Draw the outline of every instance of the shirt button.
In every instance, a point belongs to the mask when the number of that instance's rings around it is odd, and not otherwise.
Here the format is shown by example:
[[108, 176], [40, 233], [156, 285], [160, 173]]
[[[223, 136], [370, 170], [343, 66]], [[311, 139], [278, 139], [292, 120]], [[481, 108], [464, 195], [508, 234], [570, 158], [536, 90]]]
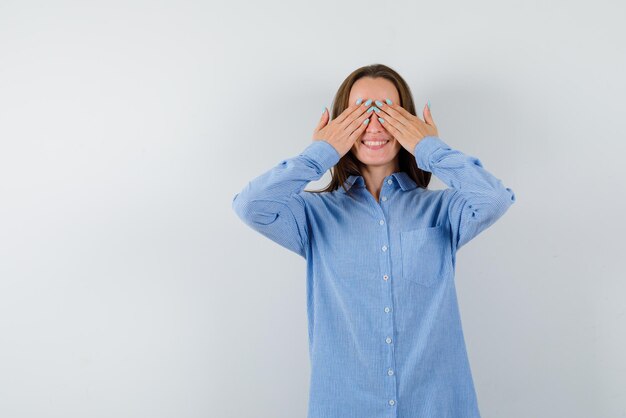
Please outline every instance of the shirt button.
[[392, 340], [390, 337], [387, 337], [385, 341], [389, 344], [393, 341]]
[[379, 222], [380, 225], [383, 225], [384, 224], [384, 220], [381, 219]]
[[388, 375], [391, 376], [394, 374], [393, 370], [391, 369], [388, 370]]
[[384, 280], [388, 280], [388, 278], [389, 276], [385, 274], [383, 277]]
[[396, 402], [392, 399], [390, 400], [389, 401], [389, 405], [392, 405], [392, 407], [395, 403]]
[[389, 307], [385, 307], [384, 310], [386, 313], [390, 312], [390, 308]]
[[382, 201], [386, 201], [387, 199], [387, 197], [386, 196], [382, 196]]
[[382, 246], [382, 251], [387, 251], [387, 246], [385, 245]]
[[390, 179], [386, 182], [391, 185], [392, 184], [392, 180]]

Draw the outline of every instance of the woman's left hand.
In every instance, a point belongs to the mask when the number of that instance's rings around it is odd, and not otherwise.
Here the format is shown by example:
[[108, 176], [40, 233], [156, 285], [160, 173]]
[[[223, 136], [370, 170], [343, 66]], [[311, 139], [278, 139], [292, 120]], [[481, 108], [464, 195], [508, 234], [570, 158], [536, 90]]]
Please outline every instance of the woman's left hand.
[[416, 145], [423, 138], [427, 136], [438, 136], [438, 131], [431, 114], [430, 110], [426, 104], [423, 110], [424, 121], [418, 117], [410, 113], [398, 104], [378, 101], [376, 105], [382, 112], [378, 113], [378, 117], [383, 119], [381, 125], [406, 149], [412, 154]]

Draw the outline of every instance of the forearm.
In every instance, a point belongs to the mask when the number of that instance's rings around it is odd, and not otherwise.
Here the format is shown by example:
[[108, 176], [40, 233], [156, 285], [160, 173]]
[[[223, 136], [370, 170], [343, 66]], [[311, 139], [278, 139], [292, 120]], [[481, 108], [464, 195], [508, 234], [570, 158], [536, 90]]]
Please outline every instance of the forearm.
[[283, 246], [305, 257], [308, 244], [308, 231], [305, 207], [305, 203], [300, 194], [309, 182], [317, 180], [331, 167], [339, 161], [339, 154], [330, 144], [324, 141], [314, 141], [301, 153], [297, 156], [280, 161], [277, 165], [250, 181], [240, 192], [235, 194], [232, 201], [232, 208], [243, 221], [255, 230]]
[[269, 170], [253, 179], [238, 193], [233, 197], [233, 204], [237, 206], [247, 205], [253, 202], [258, 201], [281, 203], [287, 203], [292, 196], [299, 193], [312, 181], [317, 180], [331, 167], [339, 161], [339, 154], [330, 144], [324, 141], [315, 141], [310, 144], [297, 156], [283, 160]]
[[502, 181], [485, 169], [479, 159], [452, 148], [439, 138], [434, 136], [427, 136], [417, 143], [414, 150], [417, 164], [423, 170], [431, 172], [451, 188], [447, 191], [448, 215], [455, 238], [455, 243], [458, 248], [488, 227], [501, 217], [516, 200], [513, 190], [505, 186]]

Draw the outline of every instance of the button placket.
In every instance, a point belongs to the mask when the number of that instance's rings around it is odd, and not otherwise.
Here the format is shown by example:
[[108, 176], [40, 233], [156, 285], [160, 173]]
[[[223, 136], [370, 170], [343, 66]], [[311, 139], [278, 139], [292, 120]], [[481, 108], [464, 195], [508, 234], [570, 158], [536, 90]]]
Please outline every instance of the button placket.
[[[396, 403], [397, 392], [394, 369], [395, 363], [395, 357], [393, 344], [394, 338], [393, 339], [394, 321], [393, 314], [387, 315], [392, 311], [391, 307], [393, 302], [391, 288], [389, 287], [383, 289], [383, 296], [382, 300], [383, 304], [384, 315], [386, 315], [384, 341], [389, 347], [387, 367], [384, 372], [389, 380], [388, 399], [388, 404], [393, 407]], [[383, 271], [391, 272], [391, 256], [388, 245], [390, 241], [389, 232], [387, 227], [380, 233], [383, 238], [381, 265]], [[387, 197], [392, 190], [393, 179], [389, 178], [383, 186], [381, 193], [381, 201], [387, 201]], [[380, 226], [386, 225], [384, 205], [377, 204], [376, 208], [381, 214], [379, 221]], [[382, 277], [385, 283], [391, 284], [389, 280], [390, 275], [384, 272]]]

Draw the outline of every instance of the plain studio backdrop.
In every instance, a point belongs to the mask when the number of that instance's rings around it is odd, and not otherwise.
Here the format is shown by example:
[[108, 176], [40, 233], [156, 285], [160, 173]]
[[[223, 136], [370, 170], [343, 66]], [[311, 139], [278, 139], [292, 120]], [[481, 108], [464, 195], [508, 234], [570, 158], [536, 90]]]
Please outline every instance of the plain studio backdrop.
[[[624, 108], [626, 61], [625, 5], [621, 2], [499, 2], [257, 2], [145, 1], [139, 2], [0, 1], [0, 417], [144, 417], [289, 418], [306, 416], [309, 379], [304, 260], [243, 225], [231, 208], [232, 198], [248, 181], [307, 147], [324, 106], [330, 107], [339, 84], [354, 68], [380, 62], [397, 70], [409, 83], [419, 110], [429, 99], [441, 138], [453, 147], [474, 156], [516, 193], [517, 201], [503, 217], [458, 252], [456, 282], [464, 332], [483, 418], [603, 418], [626, 417], [626, 283], [623, 264], [625, 228]], [[328, 173], [308, 190], [326, 185]], [[434, 175], [430, 188], [446, 187]]]

